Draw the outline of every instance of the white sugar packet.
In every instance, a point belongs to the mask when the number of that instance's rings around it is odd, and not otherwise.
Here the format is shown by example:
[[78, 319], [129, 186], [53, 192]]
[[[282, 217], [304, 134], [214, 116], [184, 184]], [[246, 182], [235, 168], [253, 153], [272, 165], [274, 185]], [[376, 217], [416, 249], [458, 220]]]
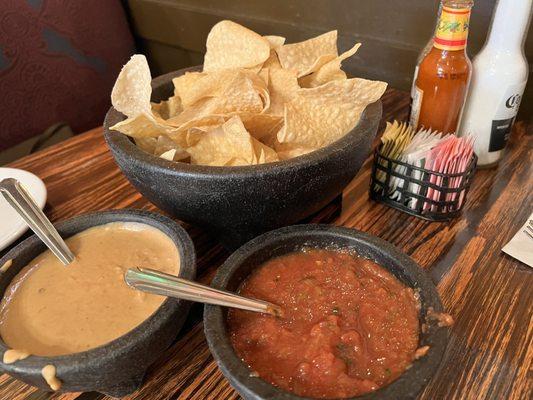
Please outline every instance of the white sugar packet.
[[[428, 129], [419, 131], [404, 151], [402, 155], [402, 161], [406, 162], [416, 167], [425, 168], [426, 160], [429, 151], [439, 143], [448, 137], [448, 135], [443, 135], [440, 133]], [[410, 193], [418, 194], [420, 193], [421, 185], [411, 182], [407, 188]], [[423, 172], [416, 170], [411, 170], [411, 177], [418, 180], [422, 180], [423, 176]], [[418, 198], [412, 197], [408, 199], [408, 206], [412, 209], [416, 209], [417, 199]], [[406, 167], [401, 173], [406, 173]]]
[[[402, 153], [398, 158], [398, 161], [411, 163], [408, 157], [412, 152], [422, 150], [422, 148], [425, 148], [425, 142], [427, 141], [431, 134], [430, 130], [422, 130], [417, 132], [410, 143], [406, 146]], [[395, 200], [399, 200], [400, 196], [400, 191], [397, 190], [398, 187], [403, 187], [405, 184], [404, 179], [394, 175], [391, 179], [390, 184], [392, 191], [390, 198]], [[405, 166], [397, 165], [395, 168], [395, 172], [404, 176], [407, 172], [407, 167]]]
[[503, 251], [514, 258], [529, 266], [529, 267], [533, 267], [533, 239], [525, 232], [530, 220], [533, 220], [533, 212], [527, 219], [525, 223], [518, 231], [510, 241], [503, 247], [502, 251]]

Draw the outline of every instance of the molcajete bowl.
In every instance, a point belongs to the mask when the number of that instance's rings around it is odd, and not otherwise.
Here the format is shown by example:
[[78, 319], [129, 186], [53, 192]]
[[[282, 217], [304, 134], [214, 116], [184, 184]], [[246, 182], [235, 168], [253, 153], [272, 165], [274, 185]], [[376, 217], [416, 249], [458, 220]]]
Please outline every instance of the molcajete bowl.
[[[414, 399], [437, 370], [448, 341], [448, 329], [439, 327], [436, 322], [424, 318], [430, 306], [437, 312], [442, 312], [442, 305], [435, 287], [428, 276], [412, 259], [384, 240], [356, 230], [324, 225], [295, 225], [266, 233], [252, 240], [233, 253], [219, 269], [211, 285], [215, 288], [232, 291], [236, 291], [245, 278], [257, 267], [269, 259], [307, 247], [315, 248], [350, 249], [362, 256], [373, 260], [388, 270], [408, 286], [419, 290], [421, 306], [419, 321], [421, 326], [426, 323], [426, 329], [420, 332], [419, 346], [430, 346], [428, 353], [419, 359], [396, 380], [374, 392], [352, 398], [356, 399]], [[268, 399], [287, 400], [300, 400], [307, 399], [277, 388], [256, 376], [235, 352], [227, 332], [227, 309], [221, 307], [207, 305], [204, 312], [204, 328], [210, 350], [223, 373], [240, 394], [247, 400], [264, 400]]]
[[[56, 366], [56, 376], [62, 381], [61, 392], [96, 391], [118, 397], [131, 393], [141, 385], [146, 370], [174, 341], [187, 315], [190, 303], [182, 300], [168, 298], [162, 304], [148, 319], [126, 334], [106, 344], [87, 351], [54, 357], [32, 356], [11, 364], [0, 363], [1, 370], [26, 383], [50, 391], [49, 387], [41, 375], [41, 369], [48, 364]], [[146, 224], [156, 228], [164, 233], [175, 243], [181, 258], [179, 276], [188, 279], [194, 279], [196, 270], [194, 246], [189, 236], [183, 228], [168, 218], [158, 214], [137, 210], [115, 210], [117, 211], [98, 212], [79, 216], [55, 225], [62, 237], [66, 238], [91, 227], [113, 222], [134, 222]], [[1, 266], [8, 260], [12, 260], [12, 264], [6, 272], [0, 275], [0, 292], [2, 296], [14, 276], [33, 259], [47, 248], [34, 234], [7, 253], [0, 261]], [[8, 349], [0, 338], [0, 355]]]
[[[104, 135], [116, 162], [124, 174], [140, 193], [161, 209], [182, 220], [205, 227], [229, 247], [235, 247], [265, 231], [296, 223], [318, 211], [336, 197], [357, 173], [370, 152], [372, 142], [375, 137], [382, 111], [381, 101], [368, 105], [356, 127], [342, 138], [328, 146], [317, 151], [285, 161], [251, 166], [227, 167], [202, 166], [165, 160], [142, 151], [126, 135], [108, 129], [126, 117], [112, 108], [108, 111], [104, 123]], [[198, 67], [173, 72], [156, 78], [152, 82], [152, 101], [166, 100], [173, 92], [172, 79]]]

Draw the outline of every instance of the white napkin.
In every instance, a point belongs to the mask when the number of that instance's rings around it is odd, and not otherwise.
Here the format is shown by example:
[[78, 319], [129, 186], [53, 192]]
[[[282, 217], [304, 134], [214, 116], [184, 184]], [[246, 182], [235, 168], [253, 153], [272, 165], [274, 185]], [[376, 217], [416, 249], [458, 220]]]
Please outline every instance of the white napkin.
[[511, 240], [503, 247], [502, 251], [531, 267], [533, 267], [533, 240], [526, 232], [525, 234], [526, 227], [533, 218], [533, 212], [527, 219], [525, 223], [519, 230]]

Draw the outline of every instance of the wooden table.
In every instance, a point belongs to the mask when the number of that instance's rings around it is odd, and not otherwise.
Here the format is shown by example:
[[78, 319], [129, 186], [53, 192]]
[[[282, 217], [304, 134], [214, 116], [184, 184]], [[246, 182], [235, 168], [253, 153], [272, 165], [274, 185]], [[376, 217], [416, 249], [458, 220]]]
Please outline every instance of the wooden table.
[[[333, 202], [315, 216], [312, 220], [351, 227], [376, 235], [394, 244], [412, 257], [427, 270], [436, 283], [446, 308], [457, 320], [451, 331], [451, 339], [440, 370], [420, 397], [424, 399], [526, 399], [532, 397], [533, 324], [532, 317], [533, 270], [501, 252], [503, 246], [525, 221], [533, 210], [531, 202], [533, 186], [531, 132], [532, 126], [521, 122], [516, 124], [505, 156], [498, 168], [477, 171], [463, 215], [450, 223], [430, 223], [368, 200], [369, 161], [345, 191], [342, 200]], [[90, 211], [129, 207], [152, 210], [157, 210], [129, 184], [116, 166], [104, 142], [101, 128], [97, 128], [46, 150], [16, 162], [11, 166], [29, 170], [42, 178], [48, 187], [47, 214], [54, 222]], [[202, 329], [201, 306], [195, 305], [175, 344], [148, 372], [144, 386], [127, 399], [235, 399], [239, 398], [218, 369], [209, 352]], [[198, 255], [198, 275], [201, 282], [208, 283], [229, 253], [203, 230], [184, 224], [194, 241]], [[99, 393], [83, 393], [58, 394], [42, 392], [2, 374], [0, 378], [0, 399], [70, 399], [89, 400], [106, 398]], [[384, 120], [407, 118], [408, 94], [391, 89], [383, 96]]]

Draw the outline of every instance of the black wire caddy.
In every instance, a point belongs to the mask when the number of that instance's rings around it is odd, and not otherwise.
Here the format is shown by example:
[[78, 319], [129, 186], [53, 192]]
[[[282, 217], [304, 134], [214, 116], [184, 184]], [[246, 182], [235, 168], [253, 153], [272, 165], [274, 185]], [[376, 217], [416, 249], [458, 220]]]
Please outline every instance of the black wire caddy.
[[375, 148], [372, 168], [370, 186], [370, 198], [411, 215], [430, 221], [448, 221], [458, 216], [466, 201], [466, 197], [477, 165], [477, 157], [474, 153], [463, 173], [447, 174], [433, 171], [410, 164], [406, 162], [384, 156], [379, 152], [379, 148]]

